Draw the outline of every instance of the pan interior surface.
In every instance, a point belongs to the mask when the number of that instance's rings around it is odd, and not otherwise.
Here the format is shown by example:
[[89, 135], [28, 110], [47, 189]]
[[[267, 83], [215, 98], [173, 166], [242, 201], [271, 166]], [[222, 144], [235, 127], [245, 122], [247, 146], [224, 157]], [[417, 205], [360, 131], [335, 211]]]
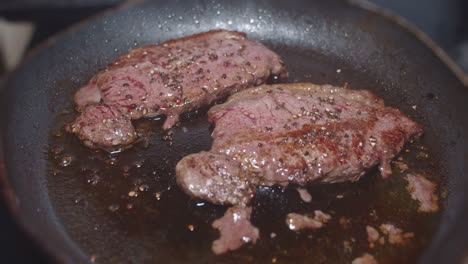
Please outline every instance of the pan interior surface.
[[[468, 92], [433, 53], [412, 35], [389, 20], [339, 1], [296, 1], [237, 1], [230, 3], [211, 1], [196, 1], [190, 4], [177, 1], [163, 1], [143, 4], [105, 16], [66, 35], [49, 47], [28, 60], [26, 64], [11, 76], [4, 94], [5, 104], [2, 118], [6, 124], [3, 136], [6, 166], [20, 218], [36, 219], [36, 223], [28, 223], [36, 236], [61, 258], [73, 262], [94, 259], [99, 263], [158, 263], [164, 261], [171, 263], [187, 263], [195, 259], [202, 263], [270, 263], [274, 260], [283, 263], [346, 263], [366, 252], [372, 253], [382, 263], [413, 263], [418, 259], [425, 263], [439, 263], [441, 259], [455, 261], [462, 249], [467, 230], [456, 228], [468, 211], [462, 186], [467, 182], [465, 140], [468, 127], [463, 114], [467, 108]], [[352, 89], [368, 89], [384, 98], [387, 105], [397, 107], [425, 126], [425, 137], [409, 145], [402, 156], [412, 170], [426, 175], [439, 184], [439, 195], [449, 196], [442, 206], [444, 215], [420, 214], [405, 189], [404, 175], [396, 171], [390, 179], [381, 180], [378, 172], [372, 172], [357, 183], [306, 186], [313, 196], [313, 203], [301, 202], [293, 185], [284, 191], [279, 188], [261, 188], [253, 204], [254, 210], [252, 222], [260, 228], [261, 237], [258, 243], [221, 256], [212, 255], [210, 244], [218, 235], [210, 223], [222, 215], [227, 208], [188, 198], [175, 184], [174, 165], [185, 155], [211, 148], [210, 126], [206, 119], [206, 109], [190, 114], [170, 135], [160, 130], [161, 119], [136, 121], [137, 128], [149, 132], [147, 147], [143, 142], [121, 153], [112, 155], [85, 148], [75, 137], [64, 132], [63, 125], [74, 118], [72, 99], [74, 92], [95, 73], [118, 56], [132, 48], [217, 28], [244, 31], [251, 38], [262, 41], [282, 57], [290, 74], [288, 82], [308, 82], [341, 86], [347, 85]], [[369, 249], [365, 228], [368, 223], [376, 226], [389, 221], [417, 236], [405, 247], [379, 246]], [[322, 230], [297, 233], [290, 231], [284, 223], [284, 216], [290, 212], [311, 213], [315, 209], [333, 214], [333, 220]], [[423, 160], [417, 156], [423, 151], [431, 157]]]

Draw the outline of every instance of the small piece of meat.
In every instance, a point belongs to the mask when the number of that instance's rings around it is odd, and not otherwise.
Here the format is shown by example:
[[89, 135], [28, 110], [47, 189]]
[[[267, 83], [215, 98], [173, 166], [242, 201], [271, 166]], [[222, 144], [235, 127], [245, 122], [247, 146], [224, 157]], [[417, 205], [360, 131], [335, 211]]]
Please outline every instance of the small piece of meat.
[[86, 109], [73, 123], [69, 124], [65, 127], [67, 131], [76, 133], [86, 146], [93, 147], [97, 147], [105, 149], [109, 146], [120, 145], [127, 145], [133, 142], [136, 137], [136, 133], [130, 120], [117, 109], [101, 105], [91, 105], [86, 107]]
[[218, 204], [248, 204], [254, 195], [257, 186], [287, 185], [291, 182], [302, 184], [317, 182], [329, 183], [347, 181], [356, 181], [372, 167], [379, 166], [384, 178], [390, 174], [389, 162], [400, 151], [407, 140], [422, 133], [422, 127], [394, 108], [384, 106], [382, 99], [365, 90], [354, 90], [326, 85], [316, 85], [308, 83], [290, 84], [266, 85], [242, 91], [231, 96], [226, 103], [214, 106], [208, 111], [208, 119], [216, 125], [212, 134], [213, 142], [211, 150], [189, 155], [183, 158], [177, 165], [177, 181], [187, 194], [206, 199]]
[[323, 223], [322, 222], [308, 216], [295, 213], [289, 213], [286, 218], [286, 223], [287, 225], [291, 230], [298, 231], [302, 229], [318, 229], [322, 227]]
[[394, 163], [396, 166], [400, 171], [400, 172], [404, 172], [405, 171], [409, 169], [407, 168], [409, 168], [407, 164], [401, 161], [395, 161]]
[[291, 230], [297, 231], [303, 229], [318, 229], [322, 227], [324, 223], [328, 222], [331, 218], [331, 216], [327, 214], [326, 214], [319, 210], [315, 210], [314, 213], [315, 214], [314, 218], [312, 218], [308, 216], [295, 213], [289, 213], [286, 218], [286, 223]]
[[408, 242], [408, 240], [414, 237], [414, 234], [409, 232], [405, 233], [402, 229], [398, 228], [391, 224], [381, 224], [379, 228], [383, 234], [384, 234], [388, 236], [388, 240], [390, 244], [396, 244], [403, 245]]
[[351, 254], [353, 250], [353, 248], [350, 241], [346, 240], [344, 240], [343, 243], [343, 249], [346, 254]]
[[436, 188], [436, 184], [428, 180], [423, 176], [419, 174], [407, 174], [406, 178], [408, 182], [407, 190], [410, 192], [412, 199], [419, 201], [419, 211], [426, 212], [435, 212], [439, 210], [438, 202], [438, 198], [435, 192]]
[[352, 264], [378, 264], [378, 263], [375, 258], [371, 255], [367, 253], [366, 253], [359, 257], [357, 258], [352, 261]]
[[297, 190], [301, 199], [305, 202], [310, 203], [312, 201], [312, 197], [310, 193], [309, 193], [307, 189], [302, 188], [298, 188]]
[[368, 225], [367, 227], [366, 225], [366, 230], [369, 243], [373, 243], [377, 241], [380, 237], [378, 230], [373, 227]]
[[236, 250], [244, 244], [249, 242], [256, 243], [256, 241], [259, 237], [259, 230], [251, 224], [250, 217], [252, 210], [250, 207], [239, 206], [235, 206], [228, 209], [222, 218], [218, 219], [213, 222], [212, 226], [220, 231], [220, 238], [212, 243], [212, 250], [216, 255], [222, 254], [230, 250]]
[[[101, 103], [120, 112], [130, 119], [138, 119], [144, 117], [154, 117], [160, 115], [166, 115], [166, 120], [162, 128], [169, 129], [177, 123], [181, 114], [198, 109], [246, 88], [264, 83], [272, 75], [283, 75], [285, 70], [279, 56], [258, 41], [247, 39], [246, 34], [240, 32], [221, 30], [215, 30], [169, 41], [156, 45], [151, 45], [134, 49], [118, 58], [105, 69], [93, 76], [87, 85], [79, 89], [75, 95], [75, 101], [78, 111], [83, 111], [84, 116], [90, 109], [87, 105]], [[107, 148], [128, 143], [128, 140], [101, 141], [99, 137], [108, 136], [104, 134], [94, 135], [86, 132], [87, 137], [82, 139], [87, 141], [87, 146], [98, 148]], [[74, 132], [80, 133], [78, 129]], [[103, 146], [105, 142], [109, 144]]]
[[330, 219], [331, 221], [331, 215], [325, 213], [320, 210], [315, 210], [314, 212], [315, 216], [314, 219], [323, 223], [327, 223]]

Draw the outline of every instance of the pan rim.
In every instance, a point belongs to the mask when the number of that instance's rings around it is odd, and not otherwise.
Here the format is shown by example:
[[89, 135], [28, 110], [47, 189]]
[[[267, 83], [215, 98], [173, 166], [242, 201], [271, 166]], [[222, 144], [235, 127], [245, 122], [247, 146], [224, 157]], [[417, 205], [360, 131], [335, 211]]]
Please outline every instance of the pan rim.
[[441, 48], [428, 34], [421, 30], [415, 25], [402, 16], [398, 15], [387, 8], [382, 7], [367, 0], [347, 0], [348, 3], [355, 7], [357, 7], [380, 16], [401, 27], [414, 36], [421, 42], [425, 44], [450, 70], [465, 87], [468, 87], [468, 74], [464, 72], [460, 66], [448, 55], [446, 51]]
[[[72, 259], [61, 251], [56, 249], [36, 227], [35, 225], [31, 224], [21, 212], [15, 200], [15, 192], [10, 182], [4, 157], [3, 131], [0, 131], [0, 183], [1, 195], [4, 200], [9, 213], [16, 222], [19, 229], [41, 252], [47, 256], [55, 263], [75, 263]], [[7, 81], [12, 77], [13, 73], [20, 69], [31, 59], [44, 50], [54, 45], [59, 40], [66, 35], [75, 31], [80, 28], [91, 24], [101, 18], [129, 8], [144, 1], [138, 0], [131, 0], [113, 7], [107, 8], [54, 34], [44, 40], [27, 52], [20, 62], [20, 63], [0, 77], [0, 95], [5, 92]], [[83, 259], [84, 262], [89, 259]]]
[[[9, 212], [17, 222], [20, 230], [44, 253], [57, 263], [75, 263], [61, 251], [55, 248], [38, 230], [35, 225], [31, 224], [21, 212], [16, 203], [15, 196], [15, 192], [10, 183], [4, 156], [3, 136], [0, 130], [1, 141], [0, 139], [0, 186], [2, 190], [2, 194]], [[357, 8], [374, 14], [381, 18], [387, 20], [396, 26], [401, 28], [415, 37], [419, 41], [423, 43], [442, 63], [448, 67], [455, 77], [464, 87], [468, 87], [468, 75], [464, 74], [462, 70], [448, 55], [445, 51], [441, 48], [425, 33], [402, 17], [393, 13], [389, 10], [372, 3], [366, 0], [346, 0], [350, 5], [351, 8]], [[17, 66], [0, 77], [0, 95], [5, 91], [7, 80], [11, 78], [14, 72], [20, 69], [31, 59], [44, 50], [54, 45], [56, 42], [69, 33], [72, 34], [78, 29], [85, 26], [90, 25], [105, 16], [110, 15], [128, 9], [144, 2], [140, 0], [132, 0], [99, 12], [84, 20], [76, 23], [59, 32], [54, 34], [31, 49]]]

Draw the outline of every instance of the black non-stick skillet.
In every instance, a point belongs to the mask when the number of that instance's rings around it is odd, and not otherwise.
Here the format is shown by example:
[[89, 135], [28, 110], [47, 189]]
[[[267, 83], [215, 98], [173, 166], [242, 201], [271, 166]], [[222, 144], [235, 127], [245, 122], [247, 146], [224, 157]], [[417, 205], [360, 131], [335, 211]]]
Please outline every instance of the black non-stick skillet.
[[[431, 220], [434, 226], [417, 222], [418, 217], [404, 220], [406, 226], [434, 228], [418, 252], [403, 251], [409, 257], [393, 255], [394, 259], [410, 263], [417, 260], [423, 263], [462, 263], [468, 243], [468, 198], [464, 188], [468, 183], [468, 143], [468, 91], [460, 79], [461, 75], [445, 56], [423, 35], [396, 18], [369, 6], [337, 0], [319, 1], [292, 0], [288, 1], [167, 1], [163, 0], [127, 6], [77, 26], [46, 43], [27, 58], [17, 70], [10, 74], [2, 90], [2, 176], [3, 188], [12, 212], [21, 224], [56, 261], [70, 263], [85, 263], [91, 261], [102, 263], [237, 263], [241, 262], [270, 263], [274, 258], [292, 263], [350, 263], [353, 258], [370, 249], [358, 247], [342, 256], [327, 254], [327, 236], [311, 232], [320, 242], [279, 229], [278, 234], [285, 234], [278, 242], [263, 242], [221, 257], [214, 256], [209, 250], [209, 244], [218, 235], [208, 224], [223, 213], [224, 208], [188, 198], [174, 184], [174, 166], [181, 157], [210, 147], [210, 128], [202, 110], [188, 116], [173, 132], [173, 146], [167, 144], [168, 135], [158, 129], [160, 120], [142, 121], [136, 125], [153, 132], [149, 139], [149, 147], [144, 144], [113, 156], [101, 152], [97, 153], [83, 147], [76, 138], [63, 132], [63, 123], [73, 118], [72, 96], [92, 75], [119, 55], [134, 47], [162, 41], [216, 28], [244, 31], [249, 37], [262, 41], [282, 56], [290, 73], [289, 82], [297, 81], [346, 85], [353, 89], [369, 89], [385, 99], [387, 105], [397, 107], [425, 126], [425, 135], [418, 144], [428, 147], [431, 159], [422, 163], [414, 159], [415, 169], [432, 175], [448, 198], [442, 200], [442, 215]], [[312, 205], [301, 205], [293, 191], [276, 188], [260, 190], [254, 206], [254, 219], [268, 238], [289, 209], [306, 210], [309, 206], [360, 216], [369, 208], [380, 209], [376, 195], [398, 186], [398, 176], [394, 175], [395, 182], [379, 180], [378, 173], [372, 173], [360, 183], [333, 186], [310, 186], [309, 190], [316, 191], [318, 201]], [[387, 218], [404, 217], [411, 205], [395, 199]], [[330, 226], [338, 236], [356, 236], [355, 240], [361, 239], [357, 230], [342, 231]], [[349, 194], [349, 200], [340, 203], [330, 198], [342, 193]], [[311, 243], [309, 248], [288, 248], [288, 243], [300, 245]], [[136, 189], [140, 197], [128, 197], [127, 192]], [[353, 239], [341, 237], [340, 244]], [[356, 228], [366, 221], [356, 220]], [[426, 163], [427, 168], [417, 166]]]

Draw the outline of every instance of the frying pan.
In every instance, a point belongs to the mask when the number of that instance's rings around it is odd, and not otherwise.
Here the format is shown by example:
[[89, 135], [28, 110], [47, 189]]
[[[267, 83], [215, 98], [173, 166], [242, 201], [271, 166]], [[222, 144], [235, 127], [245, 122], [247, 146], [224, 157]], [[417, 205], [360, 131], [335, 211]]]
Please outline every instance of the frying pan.
[[[2, 175], [3, 189], [12, 212], [28, 233], [59, 263], [86, 263], [93, 260], [104, 263], [191, 262], [207, 263], [272, 262], [266, 251], [239, 251], [251, 253], [218, 258], [205, 250], [216, 235], [209, 225], [209, 221], [223, 214], [216, 205], [196, 206], [203, 201], [193, 201], [183, 195], [173, 183], [173, 166], [183, 155], [210, 148], [209, 127], [201, 112], [176, 128], [174, 146], [170, 147], [156, 136], [148, 149], [138, 148], [130, 149], [119, 158], [134, 165], [127, 174], [89, 176], [85, 170], [70, 176], [63, 171], [53, 172], [50, 168], [57, 161], [50, 157], [51, 142], [59, 142], [72, 154], [75, 166], [90, 157], [109, 159], [104, 153], [94, 154], [80, 145], [74, 137], [63, 135], [55, 141], [51, 135], [59, 133], [71, 105], [74, 91], [100, 69], [119, 55], [134, 47], [217, 28], [245, 31], [250, 38], [259, 39], [282, 56], [290, 73], [290, 81], [304, 81], [342, 85], [346, 82], [353, 88], [368, 88], [384, 98], [387, 104], [397, 107], [425, 126], [424, 141], [429, 145], [433, 159], [438, 165], [436, 177], [448, 192], [440, 221], [430, 242], [417, 261], [421, 263], [460, 263], [464, 257], [468, 240], [468, 198], [464, 188], [468, 184], [467, 155], [468, 118], [468, 91], [460, 79], [461, 73], [427, 38], [398, 19], [367, 4], [334, 0], [320, 1], [291, 0], [287, 1], [191, 1], [163, 0], [126, 6], [81, 24], [50, 40], [30, 55], [18, 69], [9, 75], [2, 91]], [[135, 210], [128, 210], [119, 215], [105, 209], [129, 186], [138, 182], [138, 175], [145, 180], [151, 179], [149, 188], [156, 192], [168, 190], [168, 204], [157, 207], [154, 197], [121, 204], [119, 211], [135, 206]], [[259, 200], [270, 216], [294, 204], [285, 199], [281, 191], [273, 190]], [[185, 216], [199, 222], [200, 230], [189, 240], [183, 231], [171, 231], [182, 224]], [[308, 257], [299, 262], [326, 262], [328, 256]], [[343, 191], [365, 185], [369, 175], [360, 183], [338, 187]], [[195, 209], [189, 212], [174, 212], [174, 206]], [[382, 190], [363, 189], [362, 196]], [[316, 188], [333, 192], [334, 187], [320, 186]], [[151, 120], [150, 125], [157, 128], [158, 120]], [[360, 200], [354, 203], [364, 204], [373, 202]], [[154, 134], [163, 133], [154, 128]]]

